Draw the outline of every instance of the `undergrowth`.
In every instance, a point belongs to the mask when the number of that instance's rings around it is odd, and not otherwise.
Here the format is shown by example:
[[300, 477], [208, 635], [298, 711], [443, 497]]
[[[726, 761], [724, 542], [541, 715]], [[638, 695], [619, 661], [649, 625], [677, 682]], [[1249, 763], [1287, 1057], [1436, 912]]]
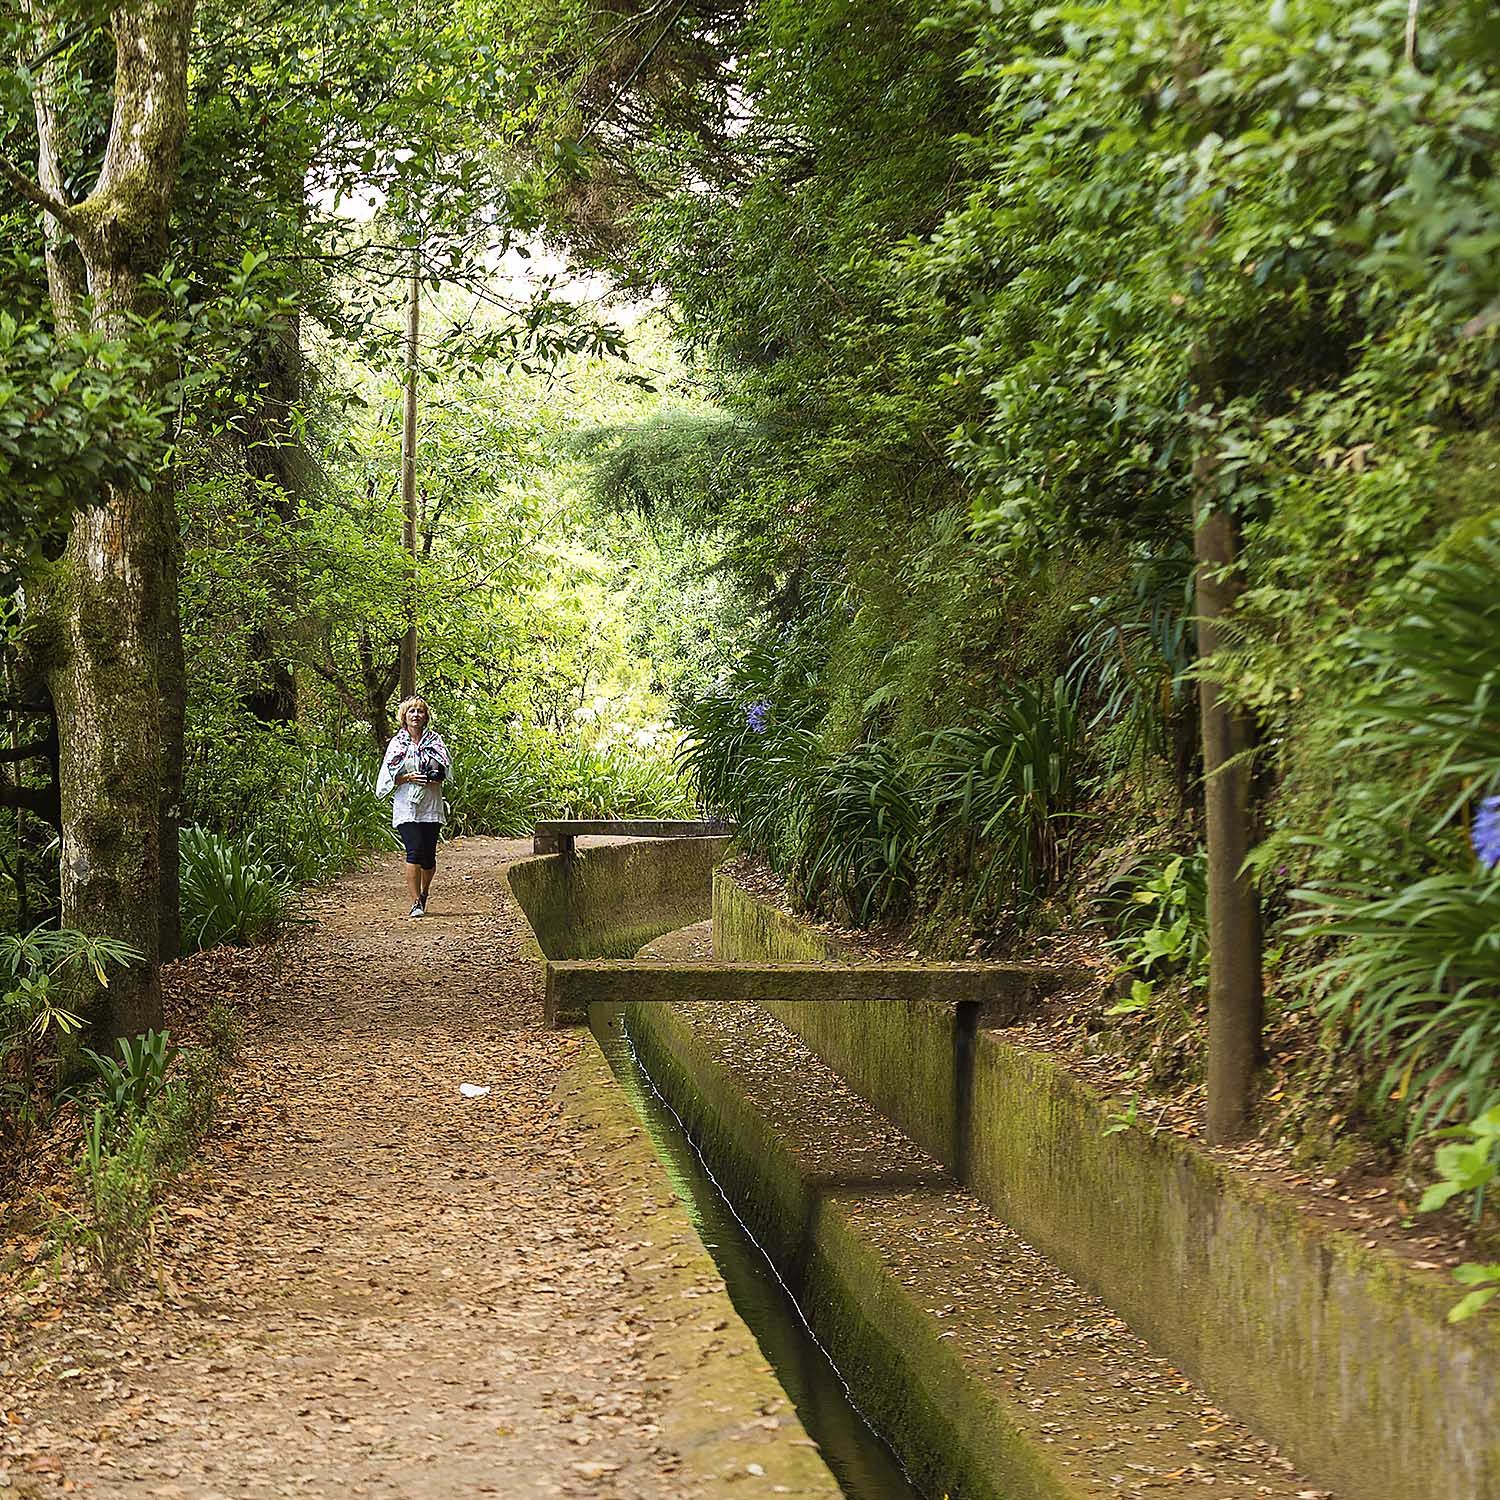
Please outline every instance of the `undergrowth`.
[[84, 1117], [83, 1135], [74, 1172], [79, 1207], [59, 1216], [52, 1228], [59, 1241], [88, 1262], [113, 1284], [121, 1283], [152, 1255], [155, 1235], [171, 1185], [194, 1158], [213, 1125], [228, 1067], [236, 1057], [241, 1029], [232, 1008], [218, 1000], [205, 1018], [203, 1044], [179, 1048], [166, 1033], [153, 1031], [119, 1041], [113, 1054], [85, 1050], [91, 1076], [73, 1092]]

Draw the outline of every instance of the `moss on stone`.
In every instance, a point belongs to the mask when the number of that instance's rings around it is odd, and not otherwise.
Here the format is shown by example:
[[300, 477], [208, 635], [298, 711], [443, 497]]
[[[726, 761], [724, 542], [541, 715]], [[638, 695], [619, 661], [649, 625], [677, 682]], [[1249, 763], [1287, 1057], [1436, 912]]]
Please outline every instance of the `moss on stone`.
[[[950, 1008], [916, 1001], [908, 1005], [767, 1006], [855, 1089], [943, 1162], [1022, 1236], [1118, 1310], [1151, 1343], [1348, 1500], [1453, 1500], [1500, 1495], [1500, 1429], [1492, 1420], [1494, 1393], [1500, 1386], [1500, 1325], [1482, 1318], [1454, 1328], [1444, 1321], [1456, 1293], [1445, 1275], [1411, 1266], [1307, 1217], [1292, 1201], [1229, 1169], [1188, 1141], [1138, 1130], [1103, 1134], [1115, 1105], [1050, 1058], [1020, 1049], [996, 1032], [978, 1031], [968, 1055], [956, 1044]], [[831, 941], [762, 902], [721, 871], [715, 883], [714, 933], [718, 953], [742, 959], [810, 956]]]
[[541, 951], [551, 959], [630, 958], [651, 939], [702, 918], [709, 902], [713, 869], [728, 843], [726, 838], [686, 838], [588, 848], [571, 855], [545, 855], [516, 863], [506, 872], [510, 887], [528, 918]]

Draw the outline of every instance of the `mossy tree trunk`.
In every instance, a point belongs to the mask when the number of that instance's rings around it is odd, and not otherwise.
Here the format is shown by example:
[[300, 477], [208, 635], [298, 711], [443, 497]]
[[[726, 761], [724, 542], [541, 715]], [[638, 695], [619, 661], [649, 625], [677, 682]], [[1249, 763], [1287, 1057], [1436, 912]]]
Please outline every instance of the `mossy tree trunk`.
[[[178, 540], [173, 473], [167, 467], [147, 489], [106, 488], [101, 502], [76, 514], [63, 558], [37, 591], [37, 605], [50, 624], [47, 673], [60, 725], [63, 921], [71, 926], [124, 939], [142, 952], [143, 960], [113, 980], [104, 996], [83, 996], [99, 1029], [122, 1036], [162, 1023], [158, 956], [176, 951], [176, 826], [181, 793], [183, 678], [177, 593]], [[110, 132], [94, 189], [81, 202], [70, 202], [65, 187], [78, 167], [54, 79], [45, 72], [34, 89], [40, 153], [35, 183], [6, 162], [4, 176], [46, 212], [49, 291], [58, 325], [119, 335], [152, 306], [150, 276], [161, 268], [185, 127], [192, 0], [130, 0], [109, 10], [116, 55]], [[170, 371], [161, 367], [142, 376], [141, 400], [157, 406]], [[39, 36], [56, 32], [66, 23], [42, 4], [29, 10]]]

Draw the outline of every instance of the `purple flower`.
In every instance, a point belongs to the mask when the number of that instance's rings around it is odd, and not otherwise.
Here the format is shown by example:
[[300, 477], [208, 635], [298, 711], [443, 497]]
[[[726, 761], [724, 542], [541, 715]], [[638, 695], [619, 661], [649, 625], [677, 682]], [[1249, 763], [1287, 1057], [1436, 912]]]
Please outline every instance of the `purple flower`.
[[760, 700], [748, 706], [745, 715], [747, 725], [754, 733], [763, 735], [766, 731], [769, 708], [768, 701]]
[[1482, 799], [1476, 811], [1471, 831], [1471, 842], [1482, 866], [1487, 869], [1493, 869], [1500, 861], [1500, 794]]

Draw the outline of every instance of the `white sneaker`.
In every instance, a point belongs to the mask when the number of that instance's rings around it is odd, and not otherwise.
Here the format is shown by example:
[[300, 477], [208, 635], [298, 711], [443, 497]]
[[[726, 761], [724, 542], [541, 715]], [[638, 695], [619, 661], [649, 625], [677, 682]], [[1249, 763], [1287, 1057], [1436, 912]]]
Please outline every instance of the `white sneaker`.
[[409, 913], [409, 917], [414, 918], [419, 918], [425, 916], [425, 909], [423, 904], [419, 901], [412, 906]]

